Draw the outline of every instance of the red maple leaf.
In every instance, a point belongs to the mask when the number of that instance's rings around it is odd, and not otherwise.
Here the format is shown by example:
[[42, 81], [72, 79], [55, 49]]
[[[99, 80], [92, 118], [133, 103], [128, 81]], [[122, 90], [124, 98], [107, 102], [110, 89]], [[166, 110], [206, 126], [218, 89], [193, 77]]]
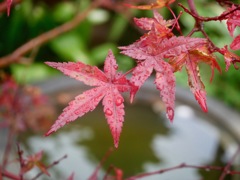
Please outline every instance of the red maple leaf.
[[239, 35], [236, 37], [235, 38], [231, 44], [230, 47], [231, 49], [236, 50], [240, 49], [240, 35]]
[[63, 72], [64, 74], [83, 82], [88, 85], [97, 87], [90, 89], [79, 95], [72, 101], [69, 104], [63, 111], [63, 112], [58, 118], [55, 123], [51, 128], [45, 135], [49, 135], [57, 130], [66, 124], [77, 119], [77, 118], [82, 116], [89, 111], [93, 111], [102, 99], [103, 99], [102, 103], [104, 107], [104, 112], [110, 128], [114, 141], [115, 147], [118, 147], [119, 139], [124, 119], [124, 100], [120, 92], [132, 91], [134, 86], [127, 80], [125, 76], [120, 73], [117, 73], [118, 66], [111, 50], [108, 55], [105, 61], [104, 68], [104, 72], [100, 70], [95, 66], [87, 65], [81, 62], [73, 63], [74, 62], [65, 63], [45, 62], [50, 66], [55, 68]]
[[[240, 10], [238, 10], [234, 11], [235, 12], [229, 14], [228, 17], [227, 22], [227, 26], [231, 36], [233, 37], [234, 35], [233, 36], [234, 31], [237, 26], [240, 26]], [[227, 10], [228, 12], [233, 10], [237, 8], [234, 6], [233, 6]]]
[[30, 155], [26, 158], [21, 160], [23, 161], [22, 164], [22, 170], [21, 168], [22, 173], [25, 173], [29, 171], [35, 167], [35, 166], [39, 168], [43, 173], [49, 176], [50, 176], [49, 172], [47, 171], [47, 167], [40, 161], [42, 161], [43, 151], [41, 151], [35, 154], [31, 155]]
[[188, 83], [190, 88], [194, 95], [196, 100], [197, 100], [201, 107], [203, 111], [207, 112], [206, 95], [205, 87], [201, 79], [198, 64], [202, 62], [206, 63], [210, 65], [212, 70], [212, 75], [210, 81], [212, 81], [214, 75], [214, 71], [215, 67], [221, 73], [221, 69], [216, 60], [215, 56], [211, 54], [206, 46], [202, 46], [202, 47], [191, 50], [186, 53], [184, 53], [177, 57], [170, 59], [169, 63], [174, 67], [174, 72], [181, 70], [182, 67], [185, 66], [188, 74]]
[[233, 53], [228, 50], [227, 46], [225, 46], [225, 47], [221, 49], [222, 53], [223, 53], [226, 66], [225, 72], [226, 70], [227, 72], [231, 64], [233, 64], [235, 69], [238, 69], [238, 65], [237, 67], [236, 63], [240, 63], [240, 56], [237, 56], [237, 55]]
[[[151, 74], [154, 68], [156, 72], [156, 78], [155, 83], [158, 90], [160, 90], [160, 94], [164, 103], [165, 103], [167, 112], [167, 117], [172, 121], [174, 117], [175, 86], [175, 78], [174, 73], [176, 70], [172, 65], [165, 61], [167, 59], [171, 60], [176, 57], [186, 56], [191, 51], [202, 48], [207, 46], [207, 42], [204, 38], [200, 38], [182, 37], [184, 36], [177, 37], [167, 30], [167, 27], [163, 28], [155, 28], [158, 26], [167, 26], [168, 23], [161, 21], [156, 21], [156, 13], [153, 19], [144, 19], [144, 21], [150, 21], [144, 25], [139, 26], [144, 29], [149, 29], [149, 32], [142, 36], [140, 40], [128, 46], [120, 47], [121, 53], [131, 57], [138, 60], [137, 65], [133, 71], [133, 75], [131, 81], [134, 85], [140, 88], [142, 85]], [[181, 58], [185, 59], [180, 66], [185, 65], [188, 71], [190, 77], [189, 82], [191, 82], [192, 87], [191, 88], [194, 93], [196, 98], [200, 104], [204, 111], [206, 111], [206, 98], [201, 83], [197, 77], [198, 73], [196, 65], [196, 60]]]
[[134, 21], [136, 25], [140, 28], [144, 30], [150, 31], [153, 27], [154, 26], [156, 30], [155, 33], [157, 33], [157, 35], [162, 37], [167, 35], [169, 37], [173, 36], [172, 32], [171, 34], [171, 29], [169, 27], [173, 25], [175, 20], [167, 20], [169, 21], [164, 20], [162, 16], [155, 10], [153, 10], [153, 18], [134, 18]]
[[12, 2], [12, 0], [7, 0], [7, 15], [9, 16], [10, 15], [10, 11]]
[[[227, 24], [228, 29], [231, 36], [234, 37], [234, 32], [237, 26], [239, 26], [240, 28], [240, 10], [236, 10], [232, 13], [231, 13], [228, 15]], [[236, 50], [240, 49], [240, 35], [239, 35], [237, 36], [236, 36], [232, 43], [231, 42], [230, 48], [234, 50]], [[228, 11], [232, 11], [237, 8], [233, 5], [232, 7], [227, 10]]]

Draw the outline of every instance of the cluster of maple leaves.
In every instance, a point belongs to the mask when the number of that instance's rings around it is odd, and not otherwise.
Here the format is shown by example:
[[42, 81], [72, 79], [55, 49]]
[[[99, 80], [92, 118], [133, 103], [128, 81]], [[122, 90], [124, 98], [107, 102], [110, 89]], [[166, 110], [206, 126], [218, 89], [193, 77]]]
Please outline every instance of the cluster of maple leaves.
[[[124, 99], [121, 93], [126, 92], [130, 92], [130, 101], [134, 101], [134, 96], [144, 83], [151, 75], [155, 71], [156, 77], [154, 82], [166, 107], [167, 118], [172, 122], [174, 118], [174, 113], [175, 91], [176, 81], [174, 73], [185, 67], [188, 75], [188, 82], [190, 89], [204, 112], [207, 112], [206, 93], [204, 85], [200, 78], [199, 63], [206, 63], [212, 68], [212, 80], [214, 73], [214, 68], [221, 72], [221, 70], [215, 58], [214, 52], [219, 52], [224, 55], [227, 70], [232, 63], [236, 68], [236, 62], [240, 61], [240, 57], [229, 51], [227, 46], [214, 50], [211, 44], [207, 38], [197, 38], [182, 36], [175, 36], [172, 31], [175, 26], [178, 25], [177, 18], [166, 21], [155, 9], [153, 12], [153, 18], [134, 18], [135, 24], [145, 31], [144, 35], [137, 41], [127, 46], [119, 47], [121, 53], [130, 57], [136, 60], [137, 64], [131, 71], [131, 76], [129, 80], [124, 73], [117, 72], [118, 67], [115, 57], [110, 49], [106, 58], [103, 71], [95, 66], [87, 65], [81, 62], [58, 63], [54, 62], [46, 62], [46, 64], [61, 71], [66, 75], [76, 79], [90, 86], [95, 86], [91, 89], [86, 91], [79, 95], [64, 109], [62, 113], [46, 134], [49, 135], [68, 123], [73, 121], [82, 116], [86, 113], [94, 110], [102, 99], [103, 110], [111, 131], [114, 141], [114, 146], [118, 148], [119, 140], [124, 120]], [[227, 21], [227, 26], [231, 36], [234, 37], [234, 31], [237, 26], [240, 26], [240, 10], [233, 6], [227, 9], [224, 13], [229, 15], [223, 16]], [[156, 2], [149, 5], [136, 6], [128, 4], [126, 5], [131, 8], [144, 9], [162, 8], [160, 7], [168, 6], [176, 0], [156, 0]], [[236, 50], [240, 49], [240, 34], [234, 38], [230, 46], [231, 49]], [[11, 0], [7, 0], [8, 6], [8, 15], [10, 12]]]
[[[46, 134], [49, 135], [68, 123], [75, 120], [90, 111], [94, 110], [102, 99], [103, 109], [113, 137], [115, 147], [118, 147], [119, 139], [122, 129], [124, 118], [124, 100], [121, 94], [123, 92], [130, 92], [130, 101], [132, 102], [136, 93], [150, 76], [155, 69], [156, 77], [154, 82], [166, 107], [167, 116], [170, 121], [173, 121], [174, 117], [175, 87], [176, 85], [174, 73], [185, 67], [188, 75], [188, 82], [191, 90], [203, 111], [207, 112], [206, 93], [204, 85], [201, 80], [198, 65], [203, 62], [209, 65], [212, 70], [212, 80], [215, 67], [220, 73], [221, 71], [214, 55], [210, 50], [210, 44], [206, 38], [197, 38], [181, 36], [175, 36], [172, 32], [173, 27], [176, 23], [176, 19], [166, 21], [155, 9], [153, 12], [154, 18], [134, 18], [135, 24], [146, 32], [139, 40], [127, 46], [119, 47], [121, 53], [130, 57], [136, 60], [137, 64], [132, 70], [132, 76], [128, 80], [125, 74], [117, 72], [118, 66], [111, 50], [110, 49], [106, 58], [103, 71], [94, 66], [90, 66], [80, 62], [72, 63], [74, 62], [64, 63], [46, 62], [46, 64], [63, 72], [64, 74], [83, 82], [88, 85], [95, 87], [79, 95], [64, 109], [62, 114], [58, 118], [56, 122]], [[238, 10], [228, 16], [227, 24], [231, 36], [233, 36], [233, 32], [236, 26], [240, 26], [240, 10]], [[229, 51], [225, 46], [221, 49], [224, 55], [226, 63], [226, 71], [231, 63], [239, 62], [239, 57]], [[230, 47], [235, 50], [240, 48], [240, 34], [233, 41]], [[233, 7], [227, 10], [232, 11]]]

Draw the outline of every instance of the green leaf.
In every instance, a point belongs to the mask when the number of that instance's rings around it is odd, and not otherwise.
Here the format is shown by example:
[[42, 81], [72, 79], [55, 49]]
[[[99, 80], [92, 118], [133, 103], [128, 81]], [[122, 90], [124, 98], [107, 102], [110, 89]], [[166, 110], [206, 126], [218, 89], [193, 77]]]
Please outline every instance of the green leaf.
[[46, 65], [38, 63], [34, 63], [29, 66], [18, 64], [12, 64], [10, 68], [13, 75], [17, 82], [24, 83], [37, 81], [42, 80], [48, 78], [51, 74], [52, 76], [54, 71], [46, 66]]
[[61, 3], [57, 4], [57, 5], [53, 13], [53, 16], [56, 21], [60, 22], [64, 22], [71, 19], [74, 14], [75, 10], [75, 8], [73, 4], [73, 3], [68, 2], [65, 2]]
[[82, 40], [81, 36], [79, 36], [76, 32], [72, 32], [63, 35], [53, 40], [50, 44], [53, 50], [61, 57], [69, 61], [80, 61], [85, 63], [88, 64], [90, 63], [89, 55], [86, 49], [84, 40]]
[[104, 61], [108, 51], [110, 49], [115, 53], [117, 52], [117, 48], [116, 44], [110, 43], [104, 43], [106, 44], [102, 44], [92, 49], [90, 56], [91, 56], [91, 64], [97, 65], [98, 64], [102, 64]]

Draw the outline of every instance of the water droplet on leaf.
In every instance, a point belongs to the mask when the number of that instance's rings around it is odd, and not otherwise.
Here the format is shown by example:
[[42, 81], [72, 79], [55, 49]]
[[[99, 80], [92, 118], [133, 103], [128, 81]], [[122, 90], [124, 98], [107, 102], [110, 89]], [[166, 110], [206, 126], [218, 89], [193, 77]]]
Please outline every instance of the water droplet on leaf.
[[105, 112], [105, 113], [107, 116], [111, 116], [113, 114], [112, 109], [111, 111], [108, 107]]
[[120, 106], [123, 102], [123, 98], [119, 96], [119, 97], [116, 98], [115, 104], [118, 106]]
[[81, 112], [81, 110], [79, 109], [75, 110], [74, 113], [75, 115], [79, 115]]
[[118, 69], [118, 65], [114, 65], [113, 67], [116, 71]]
[[174, 116], [174, 111], [171, 107], [167, 107], [167, 117], [172, 123]]

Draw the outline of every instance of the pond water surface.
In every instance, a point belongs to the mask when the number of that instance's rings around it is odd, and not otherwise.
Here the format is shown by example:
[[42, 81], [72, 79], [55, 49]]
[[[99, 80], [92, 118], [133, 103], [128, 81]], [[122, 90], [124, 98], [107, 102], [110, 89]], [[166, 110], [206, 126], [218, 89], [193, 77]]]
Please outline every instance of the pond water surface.
[[[122, 133], [120, 140], [119, 148], [113, 152], [104, 165], [101, 175], [112, 164], [123, 170], [125, 177], [131, 176], [141, 172], [149, 172], [178, 165], [182, 163], [197, 165], [223, 165], [228, 160], [229, 151], [236, 149], [236, 145], [232, 139], [224, 135], [214, 126], [208, 123], [204, 120], [195, 116], [194, 111], [189, 107], [185, 105], [181, 105], [176, 108], [176, 117], [173, 124], [171, 124], [159, 114], [154, 112], [152, 107], [146, 104], [136, 105], [126, 107], [126, 115]], [[35, 153], [41, 149], [47, 153], [50, 162], [58, 159], [66, 153], [69, 157], [53, 168], [52, 177], [65, 178], [74, 172], [76, 179], [87, 179], [94, 170], [101, 159], [108, 150], [109, 147], [113, 146], [113, 141], [101, 108], [100, 106], [95, 111], [88, 114], [84, 117], [69, 125], [49, 137], [45, 138], [37, 136], [28, 137], [28, 144]], [[194, 169], [181, 169], [159, 175], [152, 176], [145, 179], [173, 179], [184, 178], [185, 180], [200, 179], [205, 172]], [[223, 138], [229, 138], [230, 142], [225, 148]], [[221, 174], [217, 172], [206, 173], [216, 177]]]
[[[181, 102], [177, 102], [174, 122], [170, 123], [165, 117], [165, 115], [162, 111], [162, 104], [157, 92], [155, 97], [148, 101], [137, 100], [135, 104], [130, 105], [126, 102], [125, 108], [126, 112], [125, 121], [120, 139], [119, 148], [115, 150], [105, 162], [99, 174], [99, 179], [101, 179], [110, 165], [113, 165], [123, 170], [125, 178], [144, 172], [150, 172], [175, 166], [184, 163], [192, 165], [211, 165], [224, 166], [237, 148], [237, 143], [231, 134], [214, 124], [210, 123], [208, 119], [189, 106]], [[98, 106], [94, 111], [62, 128], [52, 135], [48, 137], [34, 135], [27, 138], [26, 141], [27, 146], [35, 153], [43, 149], [48, 158], [49, 163], [54, 161], [66, 154], [69, 157], [50, 170], [51, 178], [44, 176], [43, 179], [66, 179], [73, 171], [75, 179], [80, 180], [86, 180], [93, 172], [104, 155], [113, 144], [112, 137], [102, 110], [102, 106]], [[216, 171], [199, 170], [197, 169], [184, 168], [157, 175], [145, 177], [141, 179], [150, 180], [177, 180], [181, 179], [188, 180], [211, 179], [218, 179], [222, 172]], [[83, 91], [75, 88], [68, 89], [50, 94], [58, 108], [58, 115], [69, 101], [77, 94]], [[234, 179], [235, 177], [228, 176], [226, 179]], [[240, 165], [236, 161], [235, 166]]]

